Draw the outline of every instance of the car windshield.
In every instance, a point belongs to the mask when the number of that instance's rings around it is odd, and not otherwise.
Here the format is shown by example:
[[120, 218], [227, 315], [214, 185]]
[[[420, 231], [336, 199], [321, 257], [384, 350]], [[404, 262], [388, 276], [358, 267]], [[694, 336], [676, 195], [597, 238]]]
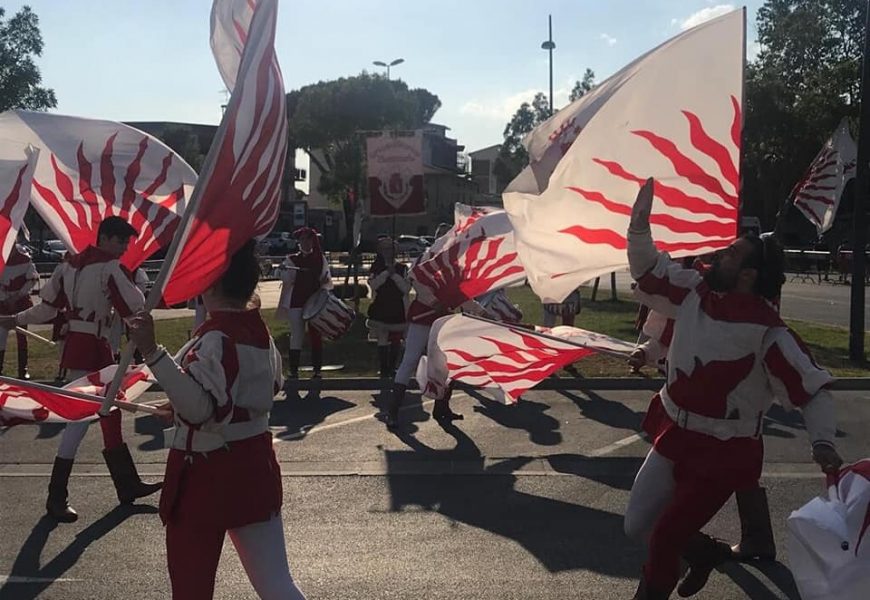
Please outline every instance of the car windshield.
[[58, 240], [47, 240], [45, 244], [46, 249], [58, 252], [62, 252], [66, 251], [66, 248], [62, 241]]

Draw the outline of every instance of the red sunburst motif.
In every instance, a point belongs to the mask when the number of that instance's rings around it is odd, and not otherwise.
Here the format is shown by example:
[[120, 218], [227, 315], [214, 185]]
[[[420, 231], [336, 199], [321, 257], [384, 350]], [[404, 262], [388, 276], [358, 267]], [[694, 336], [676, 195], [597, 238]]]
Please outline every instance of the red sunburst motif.
[[[728, 148], [707, 133], [700, 118], [689, 110], [682, 110], [688, 125], [691, 145], [694, 149], [715, 162], [721, 178], [708, 172], [679, 148], [674, 142], [651, 131], [635, 130], [632, 134], [648, 142], [653, 149], [670, 162], [676, 175], [723, 201], [715, 203], [657, 181], [654, 194], [668, 207], [688, 211], [706, 220], [692, 221], [666, 214], [653, 214], [649, 221], [676, 234], [697, 234], [705, 236], [706, 241], [657, 241], [656, 245], [662, 252], [693, 251], [727, 246], [735, 237], [738, 205], [739, 171]], [[624, 231], [591, 228], [576, 224], [559, 231], [571, 235], [588, 244], [604, 244], [619, 250], [626, 250], [627, 244]], [[568, 189], [587, 201], [598, 204], [613, 214], [630, 216], [632, 206], [606, 197], [602, 192], [569, 186]], [[631, 173], [619, 162], [596, 158], [592, 160], [615, 177], [642, 185], [646, 179], [639, 174]], [[731, 100], [733, 112], [730, 143], [739, 156], [740, 142], [741, 110], [739, 102], [732, 95]], [[722, 186], [723, 178], [735, 192], [731, 193]]]
[[[836, 180], [840, 178], [837, 167], [840, 160], [840, 152], [834, 148], [826, 148], [814, 161], [807, 172], [794, 188], [792, 193], [795, 205], [803, 209], [807, 215], [818, 225], [822, 225], [824, 218], [824, 214], [820, 215], [816, 209], [820, 208], [824, 211], [826, 207], [835, 205], [834, 194], [838, 188]], [[842, 177], [846, 179], [853, 175], [857, 164], [857, 160], [852, 160], [844, 165]], [[824, 205], [819, 208], [818, 204]]]
[[450, 307], [455, 307], [496, 287], [498, 282], [509, 281], [524, 270], [515, 251], [506, 253], [499, 250], [507, 238], [503, 237], [488, 237], [482, 229], [478, 236], [452, 245], [448, 250], [437, 254], [432, 258], [417, 265], [413, 270], [416, 279], [431, 289], [442, 303]]
[[[133, 268], [159, 249], [168, 245], [171, 240], [178, 217], [175, 210], [184, 197], [183, 186], [167, 195], [154, 195], [165, 182], [174, 154], [168, 151], [162, 162], [162, 168], [158, 176], [143, 189], [137, 189], [136, 183], [141, 171], [143, 158], [150, 142], [146, 136], [140, 140], [136, 157], [127, 166], [122, 185], [116, 183], [113, 146], [117, 133], [107, 139], [97, 165], [88, 160], [82, 143], [77, 148], [77, 173], [70, 175], [60, 168], [56, 157], [53, 153], [50, 158], [54, 174], [54, 182], [45, 184], [34, 178], [33, 187], [55, 214], [59, 223], [68, 231], [75, 251], [80, 252], [94, 242], [98, 225], [105, 217], [118, 216], [130, 222], [139, 233], [122, 259], [126, 267]], [[100, 181], [98, 189], [94, 177], [96, 167], [99, 171]]]

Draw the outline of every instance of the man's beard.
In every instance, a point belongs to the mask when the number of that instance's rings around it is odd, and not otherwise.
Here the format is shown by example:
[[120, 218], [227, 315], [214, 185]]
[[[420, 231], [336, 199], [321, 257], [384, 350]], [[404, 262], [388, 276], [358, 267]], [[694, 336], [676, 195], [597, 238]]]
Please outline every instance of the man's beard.
[[732, 282], [727, 281], [727, 280], [722, 272], [721, 267], [718, 261], [714, 260], [708, 271], [704, 275], [704, 280], [710, 289], [717, 292], [725, 292], [729, 291], [734, 287]]

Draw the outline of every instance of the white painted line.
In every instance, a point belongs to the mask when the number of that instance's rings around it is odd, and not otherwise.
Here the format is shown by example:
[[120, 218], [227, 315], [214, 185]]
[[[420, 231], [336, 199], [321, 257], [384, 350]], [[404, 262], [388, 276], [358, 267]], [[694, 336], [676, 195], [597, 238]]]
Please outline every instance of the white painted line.
[[66, 582], [74, 582], [83, 581], [83, 579], [63, 578], [46, 578], [36, 577], [14, 576], [10, 576], [0, 575], [0, 583], [20, 584], [33, 583], [43, 583]]
[[607, 455], [619, 449], [632, 444], [637, 441], [644, 439], [640, 434], [634, 434], [608, 445], [598, 449], [588, 454], [588, 457], [595, 458]]

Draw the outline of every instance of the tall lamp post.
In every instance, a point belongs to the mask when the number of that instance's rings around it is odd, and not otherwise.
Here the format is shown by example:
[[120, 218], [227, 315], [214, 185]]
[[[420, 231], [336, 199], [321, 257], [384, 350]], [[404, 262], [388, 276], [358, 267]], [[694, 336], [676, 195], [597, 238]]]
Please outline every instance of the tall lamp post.
[[398, 58], [388, 63], [381, 61], [373, 61], [374, 65], [386, 68], [386, 74], [388, 81], [390, 78], [390, 68], [394, 66], [398, 65], [404, 62], [404, 58]]
[[556, 46], [552, 38], [552, 16], [548, 15], [549, 23], [549, 38], [541, 44], [541, 48], [547, 50], [549, 53], [549, 110], [551, 117], [553, 113], [553, 51]]

